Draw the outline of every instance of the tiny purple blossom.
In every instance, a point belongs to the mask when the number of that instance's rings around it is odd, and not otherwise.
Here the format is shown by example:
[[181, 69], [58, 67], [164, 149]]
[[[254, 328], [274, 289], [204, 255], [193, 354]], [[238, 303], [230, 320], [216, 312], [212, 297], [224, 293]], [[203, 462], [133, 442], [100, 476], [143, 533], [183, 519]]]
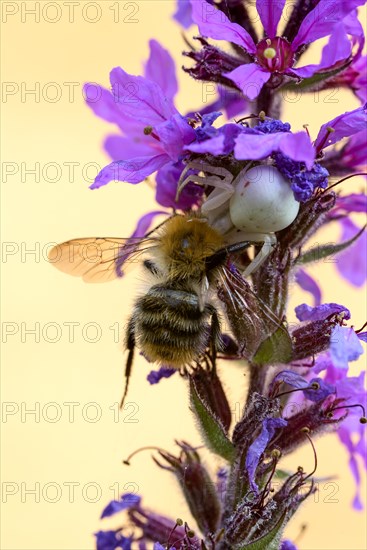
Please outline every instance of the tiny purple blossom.
[[258, 492], [258, 487], [255, 481], [256, 470], [259, 464], [261, 457], [270, 441], [274, 435], [276, 430], [287, 425], [287, 421], [281, 418], [266, 418], [262, 423], [262, 429], [259, 435], [249, 447], [246, 458], [246, 469], [252, 490], [257, 494]]
[[96, 544], [97, 550], [113, 550], [117, 549], [126, 550], [131, 550], [132, 548], [131, 544], [133, 540], [132, 537], [125, 537], [118, 532], [110, 530], [111, 531], [99, 531], [95, 533], [96, 539]]
[[281, 541], [280, 550], [297, 550], [297, 547], [289, 540], [287, 539], [283, 539], [285, 540]]
[[147, 378], [148, 382], [152, 385], [159, 383], [162, 378], [168, 378], [170, 377], [177, 372], [178, 372], [177, 369], [169, 367], [162, 367], [156, 371], [152, 370], [147, 376]]
[[129, 493], [121, 495], [120, 501], [114, 500], [109, 503], [102, 512], [101, 519], [108, 517], [115, 514], [119, 512], [130, 508], [139, 505], [140, 501], [141, 501], [141, 497], [137, 495]]
[[[272, 381], [269, 387], [269, 393], [272, 392], [279, 382], [283, 382], [296, 389], [301, 389], [306, 398], [314, 402], [319, 402], [335, 392], [335, 387], [330, 384], [326, 383], [320, 378], [314, 378], [309, 381], [305, 378], [297, 373], [289, 370], [284, 370], [277, 374]], [[314, 388], [310, 387], [312, 384], [316, 384]]]
[[[325, 371], [324, 382], [335, 385], [336, 396], [340, 399], [344, 400], [346, 405], [362, 404], [366, 407], [367, 393], [365, 389], [365, 372], [361, 372], [358, 377], [351, 377], [347, 375], [348, 369], [348, 361], [356, 360], [359, 356], [360, 348], [356, 354], [356, 342], [354, 336], [352, 346], [340, 346], [344, 351], [344, 361], [340, 362], [340, 357], [335, 358], [335, 354], [329, 352], [318, 358], [315, 365], [312, 369], [315, 372]], [[353, 507], [357, 510], [363, 509], [360, 493], [361, 478], [359, 466], [356, 457], [360, 456], [364, 463], [367, 470], [367, 449], [365, 440], [366, 434], [366, 426], [358, 422], [361, 415], [359, 407], [344, 409], [344, 411], [348, 411], [348, 415], [341, 424], [338, 429], [338, 436], [341, 442], [349, 453], [349, 465], [356, 484], [356, 493], [353, 502]], [[345, 333], [354, 333], [353, 329], [347, 329], [343, 327]], [[344, 406], [339, 401], [339, 407]]]
[[344, 319], [350, 319], [350, 311], [345, 307], [341, 305], [334, 303], [329, 303], [311, 307], [306, 304], [302, 304], [296, 307], [295, 310], [298, 321], [315, 321], [322, 320], [326, 319], [332, 315], [342, 315]]

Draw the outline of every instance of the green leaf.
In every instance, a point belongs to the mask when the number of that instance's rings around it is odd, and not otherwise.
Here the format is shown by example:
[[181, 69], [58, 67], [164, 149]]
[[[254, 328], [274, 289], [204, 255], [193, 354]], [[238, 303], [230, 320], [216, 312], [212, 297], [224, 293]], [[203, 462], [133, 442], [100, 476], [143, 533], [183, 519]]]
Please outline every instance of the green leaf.
[[338, 244], [327, 244], [313, 247], [307, 251], [303, 254], [297, 259], [296, 264], [306, 264], [312, 262], [319, 261], [328, 257], [336, 254], [342, 251], [352, 245], [362, 234], [367, 226], [364, 226], [354, 237], [342, 243]]
[[290, 84], [286, 84], [282, 89], [294, 91], [300, 90], [307, 91], [311, 91], [316, 88], [319, 88], [319, 84], [341, 73], [350, 65], [350, 61], [349, 61], [340, 67], [328, 71], [317, 73], [312, 76], [308, 78], [304, 78], [299, 84], [295, 83]]
[[232, 461], [234, 457], [234, 447], [231, 442], [227, 437], [224, 429], [219, 419], [215, 417], [198, 393], [194, 382], [191, 378], [190, 383], [190, 398], [193, 412], [194, 412], [199, 424], [199, 427], [203, 437], [211, 451], [217, 454], [228, 461]]
[[265, 340], [261, 344], [252, 360], [253, 363], [259, 365], [265, 365], [277, 363], [288, 363], [292, 357], [292, 342], [289, 334], [284, 327], [280, 327], [277, 331]]
[[283, 515], [279, 521], [276, 525], [268, 534], [252, 543], [248, 544], [240, 544], [235, 546], [235, 550], [279, 550], [282, 534], [288, 519], [287, 515]]

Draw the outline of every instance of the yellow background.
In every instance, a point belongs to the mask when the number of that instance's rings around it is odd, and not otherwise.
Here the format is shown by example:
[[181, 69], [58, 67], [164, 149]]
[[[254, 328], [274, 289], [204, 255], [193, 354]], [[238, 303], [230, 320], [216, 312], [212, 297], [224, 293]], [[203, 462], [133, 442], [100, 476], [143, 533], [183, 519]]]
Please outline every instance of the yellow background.
[[[148, 39], [156, 38], [171, 51], [180, 68], [184, 46], [179, 27], [169, 20], [175, 6], [173, 1], [148, 0], [132, 2], [76, 2], [2, 2], [2, 77], [3, 81], [2, 114], [2, 238], [8, 253], [3, 259], [2, 321], [6, 331], [2, 359], [2, 397], [7, 414], [2, 419], [2, 550], [88, 550], [94, 547], [92, 533], [99, 528], [99, 513], [110, 500], [126, 490], [143, 494], [145, 504], [160, 512], [189, 520], [189, 514], [172, 478], [153, 464], [149, 452], [138, 455], [129, 468], [120, 463], [127, 454], [142, 445], [158, 445], [174, 452], [174, 438], [185, 439], [195, 445], [201, 443], [188, 408], [186, 384], [177, 376], [151, 388], [145, 380], [149, 365], [137, 358], [128, 398], [129, 408], [116, 418], [117, 403], [121, 397], [124, 356], [115, 335], [123, 332], [138, 283], [136, 274], [106, 285], [87, 285], [54, 269], [45, 259], [49, 243], [90, 235], [128, 236], [141, 215], [154, 208], [154, 193], [146, 184], [113, 183], [98, 191], [89, 191], [88, 184], [95, 174], [92, 162], [103, 166], [109, 161], [101, 149], [102, 138], [115, 128], [94, 117], [84, 104], [81, 89], [83, 82], [92, 81], [107, 85], [110, 68], [119, 65], [132, 74], [141, 74], [143, 61], [148, 57]], [[357, 550], [366, 548], [366, 526], [363, 514], [350, 509], [355, 486], [347, 466], [348, 457], [334, 434], [315, 441], [319, 460], [318, 476], [337, 475], [331, 487], [321, 483], [318, 496], [312, 497], [294, 518], [286, 533], [290, 538], [296, 537], [303, 522], [309, 526], [299, 544], [301, 549]], [[303, 98], [288, 97], [283, 115], [298, 131], [305, 122], [314, 138], [320, 125], [342, 112], [359, 106], [352, 93], [337, 90], [331, 94], [310, 95]], [[354, 326], [360, 327], [366, 318], [365, 293], [342, 282], [330, 262], [313, 265], [312, 274], [323, 283], [325, 301], [344, 303], [352, 310]], [[220, 372], [237, 411], [246, 387], [243, 366], [224, 364]], [[177, 106], [183, 113], [202, 104], [203, 86], [181, 73]], [[296, 456], [287, 457], [283, 466], [294, 469], [301, 464], [309, 471], [313, 466], [312, 449], [306, 444]], [[337, 238], [339, 229], [333, 228], [317, 238], [329, 242]], [[291, 306], [306, 300], [308, 296], [293, 288]], [[362, 180], [345, 183], [344, 191], [362, 189]], [[74, 343], [69, 339], [69, 323], [76, 323]], [[40, 178], [25, 172], [39, 163]], [[205, 457], [213, 470], [220, 465], [219, 459]], [[96, 335], [90, 322], [100, 327], [100, 340], [92, 342]], [[40, 338], [26, 332], [38, 323]], [[119, 524], [114, 518], [104, 524], [105, 528]], [[33, 408], [39, 411], [39, 418], [25, 412]], [[75, 178], [70, 178], [71, 163], [75, 163]], [[28, 10], [39, 10], [39, 22]], [[306, 62], [317, 61], [308, 51]], [[35, 487], [40, 496], [26, 492]], [[36, 96], [26, 92], [35, 88]]]

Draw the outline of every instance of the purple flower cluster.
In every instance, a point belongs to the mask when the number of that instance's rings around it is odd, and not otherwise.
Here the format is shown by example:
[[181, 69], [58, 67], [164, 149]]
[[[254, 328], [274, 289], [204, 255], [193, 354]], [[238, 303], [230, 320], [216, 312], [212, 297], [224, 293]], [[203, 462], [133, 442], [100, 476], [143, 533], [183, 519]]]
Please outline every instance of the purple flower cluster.
[[[190, 520], [174, 520], [144, 508], [139, 495], [127, 494], [105, 506], [101, 519], [121, 512], [125, 518], [118, 530], [101, 530], [96, 533], [97, 550], [131, 549], [180, 550], [251, 548], [262, 550], [296, 550], [296, 545], [283, 537], [286, 524], [306, 498], [316, 490], [314, 476], [318, 461], [314, 438], [334, 430], [349, 456], [349, 466], [357, 486], [353, 506], [359, 511], [364, 506], [360, 492], [361, 462], [367, 465], [364, 373], [351, 373], [350, 364], [361, 357], [367, 333], [350, 325], [351, 311], [337, 303], [323, 303], [322, 289], [307, 271], [308, 263], [338, 254], [336, 268], [345, 279], [358, 288], [365, 282], [367, 270], [367, 237], [355, 222], [367, 211], [367, 197], [361, 193], [345, 193], [334, 177], [349, 178], [366, 168], [367, 149], [366, 57], [362, 55], [364, 36], [356, 11], [365, 0], [347, 0], [330, 4], [329, 0], [314, 2], [298, 0], [282, 29], [285, 1], [256, 0], [256, 8], [263, 30], [261, 37], [250, 19], [248, 3], [243, 1], [179, 0], [174, 18], [187, 30], [195, 23], [200, 33], [191, 51], [183, 54], [194, 61], [194, 66], [184, 70], [196, 79], [212, 82], [219, 95], [215, 101], [183, 116], [174, 105], [178, 87], [173, 58], [156, 40], [150, 40], [150, 53], [142, 76], [130, 75], [118, 66], [110, 74], [111, 89], [100, 88], [96, 98], [93, 85], [85, 85], [86, 102], [96, 115], [118, 127], [119, 134], [107, 136], [104, 146], [113, 161], [101, 171], [90, 188], [97, 189], [115, 180], [135, 184], [154, 177], [157, 203], [164, 208], [145, 214], [138, 222], [130, 243], [145, 237], [156, 217], [195, 211], [210, 225], [219, 219], [233, 221], [232, 205], [239, 181], [253, 167], [271, 170], [283, 181], [298, 212], [286, 228], [264, 235], [274, 243], [262, 264], [247, 278], [250, 257], [245, 249], [228, 255], [216, 287], [216, 296], [231, 332], [222, 336], [221, 350], [212, 345], [191, 365], [182, 365], [181, 373], [189, 386], [190, 406], [206, 446], [225, 463], [213, 480], [196, 447], [177, 440], [178, 455], [157, 448], [156, 464], [175, 477], [197, 527], [194, 533]], [[281, 90], [325, 90], [336, 85], [350, 88], [362, 104], [322, 124], [316, 137], [311, 137], [307, 128], [294, 132], [281, 116]], [[237, 359], [249, 375], [250, 382], [241, 417], [231, 429], [232, 412], [216, 366], [217, 351], [223, 360]], [[282, 457], [309, 443], [315, 457], [315, 468], [308, 473], [301, 467], [285, 473], [279, 465]], [[294, 279], [313, 299], [313, 307], [303, 303], [296, 308], [298, 323], [290, 328], [286, 321], [289, 290]], [[331, 223], [339, 224], [341, 234], [339, 243], [308, 245], [316, 232]], [[326, 37], [319, 62], [302, 66], [299, 60], [310, 44]], [[146, 376], [151, 386], [179, 371], [167, 363]], [[128, 253], [118, 255], [115, 265], [117, 275], [121, 277]], [[229, 234], [243, 230], [233, 224], [232, 230], [223, 229], [223, 242], [230, 245]], [[216, 203], [222, 188], [231, 196], [227, 202]], [[228, 47], [222, 50], [209, 40], [224, 41]], [[194, 281], [194, 289], [204, 287], [204, 281]], [[274, 478], [283, 480], [276, 492]], [[215, 203], [214, 216], [208, 205]]]

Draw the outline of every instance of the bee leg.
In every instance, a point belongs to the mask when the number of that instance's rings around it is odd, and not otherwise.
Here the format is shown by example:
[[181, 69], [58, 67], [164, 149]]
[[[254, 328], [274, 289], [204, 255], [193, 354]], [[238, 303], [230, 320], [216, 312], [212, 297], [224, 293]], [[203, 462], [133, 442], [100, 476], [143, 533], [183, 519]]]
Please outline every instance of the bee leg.
[[132, 367], [134, 355], [135, 346], [134, 323], [134, 318], [131, 318], [128, 325], [126, 336], [126, 347], [128, 351], [128, 355], [125, 368], [125, 386], [123, 395], [120, 404], [120, 409], [123, 409], [125, 399], [127, 395], [129, 383]]
[[219, 317], [216, 310], [213, 306], [210, 306], [211, 310], [211, 314], [210, 337], [210, 342], [211, 356], [213, 364], [213, 368], [215, 371], [215, 367], [217, 351], [222, 348], [221, 331], [221, 327]]

